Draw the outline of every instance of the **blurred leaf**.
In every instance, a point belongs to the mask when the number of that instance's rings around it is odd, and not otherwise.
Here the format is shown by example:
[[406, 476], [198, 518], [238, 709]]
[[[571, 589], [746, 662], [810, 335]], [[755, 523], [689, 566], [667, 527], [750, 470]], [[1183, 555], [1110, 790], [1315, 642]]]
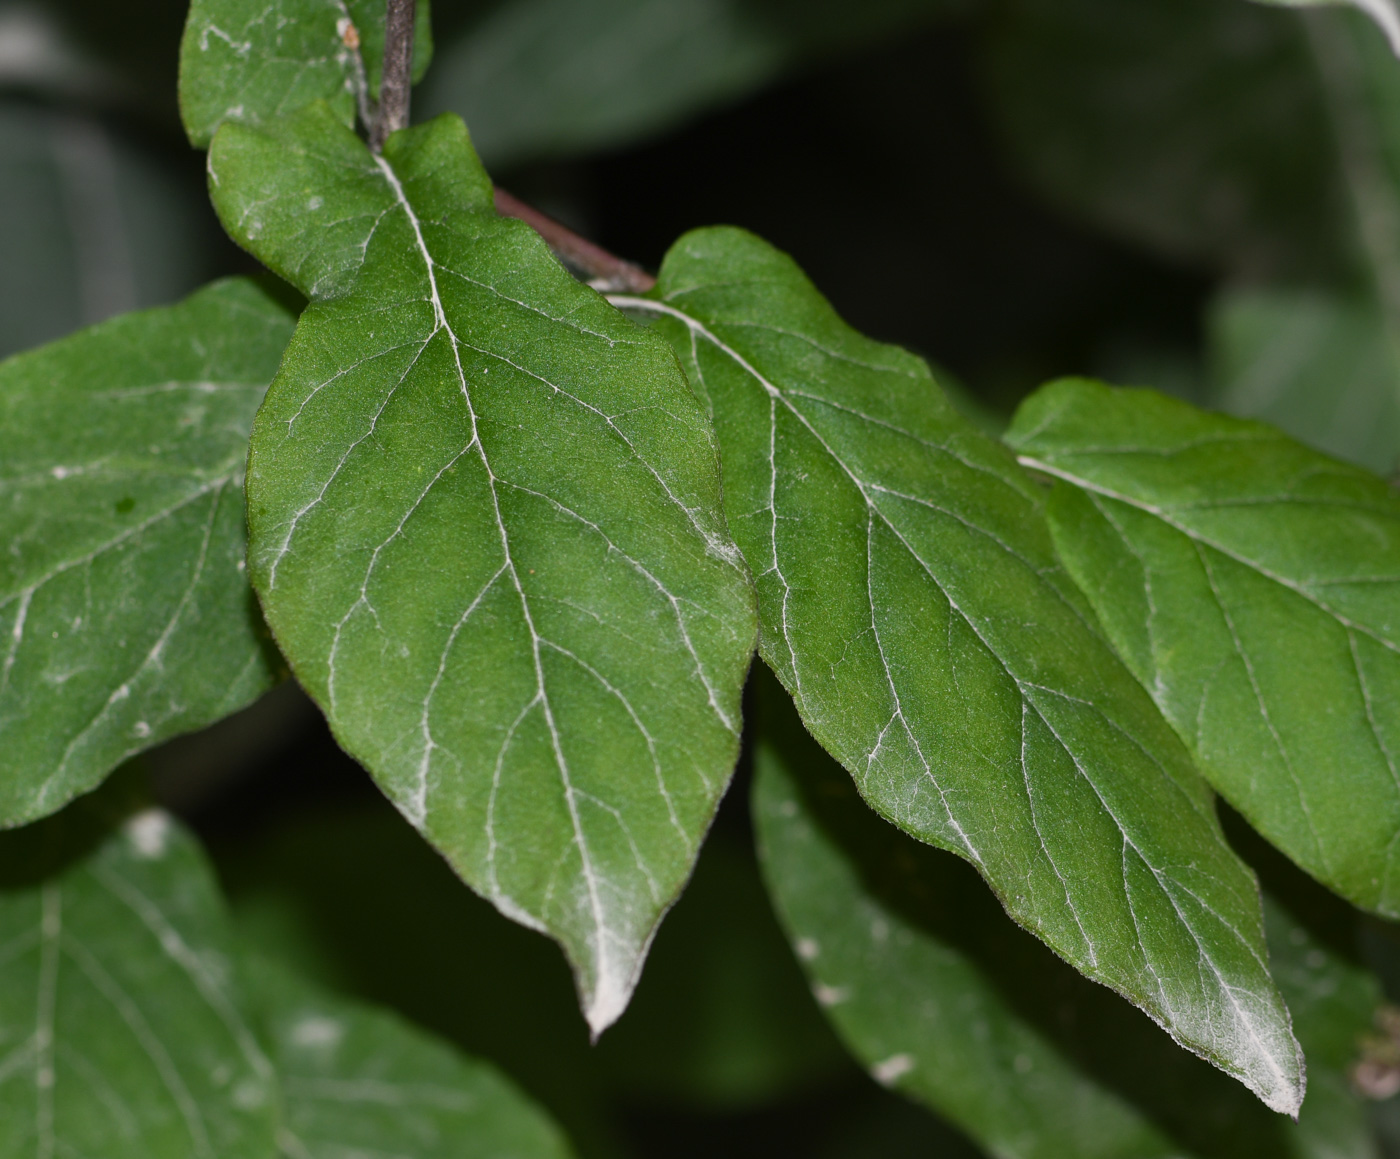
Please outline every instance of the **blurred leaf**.
[[[0, 838], [0, 947], [0, 1037], [5, 1053], [0, 1075], [0, 1154], [7, 1156], [99, 1156], [109, 1159], [271, 1159], [277, 1101], [273, 1068], [258, 1045], [233, 972], [233, 952], [214, 882], [193, 840], [166, 814], [154, 809], [133, 814], [115, 833], [106, 828], [101, 811], [110, 803], [100, 798], [37, 826]], [[36, 854], [57, 858], [60, 868], [39, 881]]]
[[851, 773], [865, 799], [902, 829], [975, 864], [1017, 920], [1080, 969], [1147, 1010], [1179, 1040], [1236, 1076], [1276, 1109], [1292, 1110], [1302, 1093], [1300, 1059], [1266, 963], [1255, 882], [1224, 841], [1208, 792], [1177, 737], [1112, 652], [1055, 556], [1037, 488], [1006, 450], [956, 414], [918, 358], [863, 337], [844, 324], [791, 259], [743, 230], [717, 228], [687, 233], [669, 251], [653, 298], [612, 296], [617, 305], [654, 316], [712, 409], [724, 468], [725, 502], [736, 538], [757, 579], [762, 625], [760, 652], [793, 694], [805, 723]]
[[856, 5], [837, 0], [512, 0], [443, 50], [422, 91], [423, 106], [430, 114], [450, 109], [465, 116], [475, 145], [492, 168], [531, 159], [609, 148], [646, 136], [766, 84], [805, 56], [832, 50], [850, 50], [897, 29], [972, 7], [973, 0], [868, 0]]
[[527, 224], [495, 214], [491, 184], [454, 115], [394, 135], [377, 158], [321, 104], [259, 130], [227, 122], [210, 151], [211, 188], [222, 219], [235, 238], [313, 298], [254, 425], [248, 473], [249, 566], [269, 623], [295, 671], [342, 743], [468, 882], [512, 918], [555, 937], [574, 967], [584, 1015], [598, 1034], [626, 1009], [657, 926], [683, 887], [738, 755], [740, 699], [756, 636], [752, 586], [723, 519], [714, 435], [669, 347], [569, 276]]
[[1326, 457], [1261, 424], [1211, 414], [1150, 391], [1119, 391], [1079, 379], [1048, 385], [1021, 405], [1007, 438], [1025, 464], [1063, 481], [1053, 491], [1048, 509], [1056, 546], [1120, 653], [1189, 747], [1203, 773], [1261, 834], [1309, 873], [1365, 909], [1400, 917], [1400, 869], [1395, 860], [1400, 809], [1400, 499], [1384, 480]]
[[753, 807], [766, 874], [796, 952], [806, 965], [816, 995], [851, 1048], [877, 1079], [945, 1114], [993, 1154], [1020, 1159], [1114, 1159], [1126, 1155], [1148, 1159], [1182, 1154], [1155, 1127], [1114, 1094], [1098, 1086], [1014, 1013], [968, 958], [930, 933], [921, 916], [946, 905], [938, 879], [917, 871], [940, 855], [913, 845], [863, 807], [844, 772], [815, 745], [771, 679], [764, 679]]
[[6, 753], [6, 775], [0, 782], [0, 825], [13, 825], [45, 815], [96, 784], [123, 759], [172, 735], [201, 727], [243, 706], [274, 683], [282, 666], [261, 623], [246, 576], [243, 478], [249, 428], [295, 323], [295, 313], [251, 280], [217, 282], [180, 305], [124, 316], [0, 364], [0, 426], [10, 434], [0, 466], [0, 539], [9, 547], [0, 560], [0, 734]]
[[988, 31], [986, 73], [994, 112], [1017, 159], [1036, 185], [1072, 211], [1179, 260], [1200, 263], [1245, 277], [1339, 273], [1352, 251], [1346, 195], [1338, 175], [1333, 132], [1303, 23], [1296, 15], [1230, 0], [1011, 0]]
[[[286, 116], [318, 100], [326, 100], [345, 127], [355, 128], [359, 93], [372, 100], [378, 97], [384, 42], [385, 0], [193, 0], [180, 50], [180, 106], [186, 132], [194, 145], [206, 148], [218, 127], [226, 121], [257, 126], [276, 116]], [[429, 0], [417, 0], [413, 72], [414, 81], [422, 78], [432, 56]]]
[[279, 1146], [290, 1159], [346, 1159], [360, 1155], [411, 1156], [415, 1159], [564, 1159], [573, 1153], [548, 1118], [486, 1064], [466, 1058], [393, 1015], [319, 991], [269, 960], [253, 957], [244, 963], [279, 1078], [283, 1107]]
[[1296, 8], [1330, 6], [1349, 4], [1370, 17], [1384, 32], [1394, 52], [1400, 57], [1400, 13], [1397, 9], [1394, 0], [1259, 0], [1259, 2], [1279, 6]]
[[1400, 353], [1375, 298], [1316, 290], [1240, 289], [1222, 293], [1210, 307], [1209, 345], [1215, 405], [1234, 414], [1271, 422], [1301, 441], [1384, 474], [1394, 470], [1400, 450]]
[[0, 103], [0, 331], [0, 357], [59, 337], [79, 327], [135, 308], [163, 304], [191, 291], [207, 277], [215, 262], [219, 237], [205, 203], [197, 174], [188, 182], [161, 158], [93, 119], [10, 100]]

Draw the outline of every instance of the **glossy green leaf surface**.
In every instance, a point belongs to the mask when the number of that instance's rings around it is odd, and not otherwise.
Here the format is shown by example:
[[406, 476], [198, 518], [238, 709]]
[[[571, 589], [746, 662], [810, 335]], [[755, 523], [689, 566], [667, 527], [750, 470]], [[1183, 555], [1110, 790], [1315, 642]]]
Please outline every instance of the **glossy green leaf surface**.
[[283, 1110], [278, 1139], [282, 1153], [296, 1159], [341, 1159], [363, 1155], [405, 1156], [414, 1159], [567, 1159], [572, 1150], [546, 1116], [489, 1065], [469, 1059], [394, 1015], [316, 989], [272, 961], [252, 957], [245, 965], [279, 1080]]
[[1400, 14], [1393, 0], [1258, 0], [1258, 2], [1284, 7], [1300, 8], [1349, 5], [1369, 16], [1385, 34], [1396, 54], [1400, 56]]
[[[257, 125], [324, 99], [339, 120], [353, 128], [362, 98], [373, 101], [378, 95], [383, 52], [385, 0], [192, 0], [182, 42], [180, 58], [180, 107], [187, 134], [194, 145], [206, 148], [220, 124], [229, 121]], [[429, 0], [417, 0], [413, 73], [414, 81], [422, 78], [432, 56]]]
[[277, 1098], [274, 1070], [257, 1042], [233, 971], [234, 958], [215, 884], [195, 844], [167, 814], [154, 809], [134, 814], [117, 830], [108, 829], [99, 802], [82, 802], [60, 817], [0, 839], [0, 1043], [4, 1048], [0, 1068], [0, 1155], [7, 1157], [88, 1155], [116, 1159], [267, 1159], [274, 1154]]
[[7, 756], [0, 784], [0, 825], [14, 825], [45, 815], [96, 784], [124, 758], [172, 735], [203, 726], [249, 702], [273, 683], [280, 668], [247, 582], [242, 484], [251, 422], [294, 326], [294, 315], [251, 280], [232, 280], [209, 287], [178, 306], [127, 315], [0, 364], [0, 427], [12, 433], [0, 458], [0, 601], [0, 741]]
[[934, 851], [905, 848], [906, 840], [863, 807], [843, 772], [807, 735], [792, 710], [775, 703], [784, 693], [765, 681], [753, 805], [764, 868], [778, 911], [812, 980], [814, 992], [852, 1051], [877, 1079], [947, 1116], [993, 1154], [1013, 1159], [1163, 1159], [1184, 1154], [1145, 1117], [1078, 1069], [1016, 1012], [963, 952], [933, 935], [922, 919], [945, 904], [938, 877], [919, 872]]
[[1400, 449], [1400, 359], [1383, 313], [1370, 295], [1348, 295], [1313, 290], [1241, 289], [1224, 292], [1213, 305], [1209, 317], [1214, 404], [1231, 414], [1268, 421], [1309, 445], [1387, 475], [1394, 469]]
[[231, 234], [313, 297], [255, 427], [250, 462], [250, 562], [269, 622], [303, 685], [324, 709], [338, 738], [467, 881], [508, 915], [559, 939], [574, 967], [589, 1024], [600, 1031], [624, 1009], [655, 927], [684, 882], [737, 754], [741, 689], [755, 638], [752, 588], [721, 513], [717, 455], [707, 420], [665, 341], [628, 320], [566, 274], [530, 228], [494, 214], [491, 185], [454, 116], [396, 136], [377, 159], [321, 105], [268, 131], [224, 127], [209, 155], [214, 200]]
[[1400, 868], [1395, 859], [1400, 829], [1400, 578], [1400, 501], [1386, 483], [1368, 472], [1322, 456], [1264, 425], [1207, 413], [1150, 391], [1119, 391], [1077, 379], [1046, 386], [1022, 406], [1007, 437], [1026, 464], [1061, 479], [1049, 507], [1057, 547], [1121, 654], [1186, 742], [1206, 776], [1265, 837], [1304, 869], [1360, 906], [1392, 916], [1400, 913]]
[[954, 412], [919, 359], [864, 338], [845, 326], [790, 259], [742, 230], [713, 229], [683, 236], [666, 258], [654, 299], [612, 299], [660, 321], [711, 406], [725, 468], [725, 509], [760, 590], [761, 653], [793, 695], [808, 729], [853, 774], [864, 798], [907, 832], [965, 857], [989, 881], [1013, 916], [1079, 969], [1131, 998], [1182, 1042], [1237, 1076], [1277, 1109], [1293, 1110], [1302, 1094], [1301, 1066], [1284, 1007], [1267, 972], [1255, 882], [1224, 842], [1207, 788], [1169, 727], [1113, 654], [1055, 558], [1038, 490], [1008, 452]]

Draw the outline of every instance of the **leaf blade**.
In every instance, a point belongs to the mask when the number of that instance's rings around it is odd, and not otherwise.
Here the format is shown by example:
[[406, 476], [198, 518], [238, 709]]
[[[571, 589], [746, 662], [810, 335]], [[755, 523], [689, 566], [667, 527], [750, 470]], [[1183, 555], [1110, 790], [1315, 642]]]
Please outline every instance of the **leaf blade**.
[[1240, 1078], [1276, 1109], [1295, 1110], [1302, 1088], [1300, 1055], [1267, 968], [1254, 878], [1229, 849], [1211, 810], [1209, 792], [1172, 732], [1111, 652], [1055, 561], [1036, 490], [1005, 453], [953, 412], [918, 359], [850, 332], [787, 257], [742, 231], [719, 229], [687, 234], [668, 255], [654, 299], [613, 297], [620, 306], [660, 317], [712, 409], [725, 466], [725, 506], [760, 590], [760, 653], [793, 694], [807, 727], [853, 774], [867, 802], [906, 831], [972, 861], [1018, 920], [1082, 971], [1128, 996], [1184, 1043]]
[[13, 442], [0, 466], [0, 535], [12, 546], [0, 568], [0, 733], [12, 755], [9, 774], [0, 786], [0, 825], [17, 825], [47, 814], [96, 784], [122, 760], [172, 735], [203, 726], [249, 702], [276, 682], [280, 670], [245, 578], [242, 482], [248, 430], [293, 325], [293, 314], [249, 280], [218, 282], [179, 305], [125, 316], [0, 364], [0, 422], [27, 437]]
[[1365, 909], [1392, 915], [1400, 904], [1391, 852], [1400, 799], [1390, 739], [1395, 726], [1389, 691], [1397, 671], [1388, 609], [1396, 602], [1391, 575], [1400, 553], [1400, 505], [1380, 478], [1306, 448], [1263, 424], [1208, 414], [1149, 392], [1113, 392], [1095, 383], [1067, 381], [1047, 387], [1024, 406], [1008, 437], [1026, 462], [1063, 480], [1049, 507], [1058, 547], [1126, 659], [1193, 753], [1204, 773], [1259, 831], [1305, 870]]
[[[377, 159], [322, 106], [261, 132], [230, 124], [216, 137], [209, 162], [215, 202], [231, 234], [314, 296], [254, 431], [249, 502], [253, 575], [273, 630], [339, 738], [466, 880], [510, 917], [555, 936], [573, 964], [589, 1022], [598, 1033], [623, 1011], [658, 921], [684, 881], [737, 754], [739, 697], [755, 634], [751, 587], [720, 513], [717, 458], [707, 422], [666, 345], [622, 317], [565, 273], [528, 226], [494, 215], [490, 184], [455, 117], [395, 136]], [[307, 191], [335, 223], [323, 232], [305, 210]]]

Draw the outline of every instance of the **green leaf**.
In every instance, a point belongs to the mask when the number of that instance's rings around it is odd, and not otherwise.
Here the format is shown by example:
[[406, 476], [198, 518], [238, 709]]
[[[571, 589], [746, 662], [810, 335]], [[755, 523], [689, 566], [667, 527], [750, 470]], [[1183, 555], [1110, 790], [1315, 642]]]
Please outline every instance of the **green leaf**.
[[1, 1154], [8, 1157], [86, 1155], [122, 1159], [265, 1159], [272, 1155], [277, 1102], [274, 1069], [256, 1042], [233, 971], [232, 949], [214, 882], [194, 842], [160, 810], [137, 811], [116, 831], [105, 824], [108, 801], [84, 802], [52, 821], [0, 838], [0, 1082]]
[[465, 1057], [394, 1015], [320, 991], [269, 960], [251, 956], [245, 965], [279, 1077], [284, 1111], [278, 1140], [283, 1153], [295, 1159], [342, 1159], [354, 1155], [411, 1156], [415, 1159], [567, 1159], [573, 1152], [545, 1114], [488, 1065]]
[[614, 303], [658, 317], [712, 407], [724, 465], [726, 509], [759, 588], [762, 656], [786, 684], [812, 734], [850, 770], [867, 802], [906, 831], [973, 862], [1015, 918], [1083, 972], [1139, 1004], [1183, 1043], [1237, 1076], [1274, 1108], [1294, 1111], [1302, 1093], [1301, 1065], [1284, 1008], [1268, 975], [1255, 881], [1224, 842], [1208, 791], [1173, 732], [1111, 651], [1055, 560], [1038, 490], [1004, 448], [953, 411], [918, 358], [863, 338], [846, 327], [789, 258], [740, 230], [716, 228], [683, 236], [667, 256], [654, 299], [614, 297]]
[[250, 425], [293, 327], [293, 313], [250, 280], [215, 283], [178, 306], [127, 315], [0, 364], [0, 427], [11, 433], [0, 468], [0, 586], [0, 741], [6, 754], [6, 776], [0, 780], [0, 825], [14, 825], [45, 815], [96, 784], [124, 758], [177, 733], [201, 727], [249, 702], [276, 681], [281, 666], [262, 626], [246, 577], [242, 482]]
[[948, 1117], [992, 1154], [1013, 1159], [1164, 1159], [1182, 1154], [1147, 1118], [1078, 1069], [1011, 1007], [968, 955], [930, 931], [929, 917], [949, 907], [948, 883], [928, 872], [930, 861], [945, 856], [910, 844], [861, 806], [848, 778], [808, 737], [793, 713], [777, 704], [784, 694], [764, 680], [753, 805], [763, 864], [777, 908], [818, 997], [850, 1048], [876, 1079]]
[[1205, 775], [1260, 833], [1308, 872], [1361, 907], [1400, 917], [1400, 865], [1395, 858], [1400, 820], [1400, 698], [1400, 498], [1378, 477], [1315, 452], [1262, 424], [1207, 413], [1150, 391], [1114, 391], [1099, 384], [1069, 379], [1044, 388], [1021, 406], [1008, 437], [1024, 463], [1066, 482], [1055, 488], [1049, 508], [1056, 545], [1117, 648], [1189, 747]]
[[[181, 46], [180, 65], [180, 110], [188, 137], [196, 147], [207, 147], [218, 127], [226, 121], [258, 125], [321, 100], [327, 101], [342, 124], [354, 128], [357, 112], [378, 97], [384, 41], [385, 0], [192, 0]], [[417, 0], [413, 70], [415, 83], [425, 74], [432, 55], [429, 0]]]
[[1258, 2], [1277, 6], [1298, 8], [1345, 5], [1349, 5], [1369, 16], [1385, 34], [1394, 52], [1400, 57], [1400, 13], [1397, 9], [1394, 0], [1258, 0]]
[[659, 920], [684, 884], [737, 754], [741, 688], [756, 634], [750, 583], [721, 515], [717, 457], [708, 423], [665, 342], [624, 318], [563, 270], [529, 226], [494, 214], [491, 186], [458, 119], [448, 116], [394, 137], [377, 159], [322, 106], [261, 132], [231, 123], [219, 131], [209, 158], [215, 204], [232, 235], [313, 297], [255, 426], [249, 471], [250, 562], [269, 622], [303, 685], [323, 708], [338, 738], [467, 881], [514, 919], [548, 932], [564, 945], [595, 1033], [622, 1013]]
[[467, 118], [477, 148], [493, 167], [526, 159], [579, 153], [621, 145], [753, 91], [816, 52], [862, 48], [878, 37], [971, 6], [969, 0], [864, 0], [859, 6], [831, 0], [518, 0], [498, 6], [484, 21], [442, 51], [422, 94], [422, 107], [434, 112], [452, 109]]
[[1236, 415], [1264, 420], [1324, 451], [1385, 474], [1394, 469], [1400, 450], [1400, 357], [1375, 298], [1364, 295], [1345, 295], [1315, 290], [1243, 289], [1224, 292], [1213, 304], [1209, 316], [1211, 361], [1216, 406]]

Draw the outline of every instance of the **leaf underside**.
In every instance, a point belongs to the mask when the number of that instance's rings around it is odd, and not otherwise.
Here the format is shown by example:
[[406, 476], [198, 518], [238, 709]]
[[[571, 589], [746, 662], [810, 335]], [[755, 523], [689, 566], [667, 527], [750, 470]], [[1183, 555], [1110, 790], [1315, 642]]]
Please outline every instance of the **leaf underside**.
[[1381, 478], [1311, 450], [1265, 425], [1211, 414], [1149, 391], [1116, 391], [1095, 383], [1066, 380], [1044, 388], [1023, 405], [1008, 436], [1026, 464], [1061, 479], [1048, 506], [1057, 547], [1128, 664], [1188, 745], [1205, 775], [1260, 832], [1304, 869], [1361, 907], [1400, 917], [1400, 511], [1400, 500]]
[[0, 464], [0, 540], [9, 548], [0, 558], [0, 740], [7, 770], [0, 787], [0, 825], [17, 825], [45, 815], [94, 786], [124, 758], [177, 733], [199, 728], [243, 706], [274, 683], [281, 666], [264, 629], [246, 578], [242, 482], [251, 422], [294, 326], [294, 315], [251, 280], [235, 279], [209, 287], [177, 306], [122, 317], [0, 364], [0, 427], [25, 434], [9, 441]]
[[595, 1033], [622, 1013], [657, 923], [684, 883], [737, 755], [741, 689], [756, 634], [751, 586], [720, 512], [717, 455], [706, 418], [667, 345], [569, 277], [530, 228], [494, 214], [491, 185], [454, 116], [395, 136], [377, 159], [322, 105], [263, 131], [226, 124], [210, 151], [212, 195], [230, 234], [312, 298], [254, 430], [249, 474], [250, 562], [269, 622], [302, 683], [325, 711], [338, 738], [466, 880], [510, 917], [551, 934], [565, 947]]
[[283, 1113], [279, 1139], [283, 1152], [298, 1159], [340, 1159], [360, 1155], [409, 1155], [416, 1159], [567, 1159], [573, 1152], [548, 1118], [489, 1065], [466, 1058], [390, 1013], [324, 993], [269, 960], [255, 957], [245, 960], [245, 970], [279, 1079]]
[[[214, 883], [193, 841], [158, 809], [137, 813], [115, 832], [90, 823], [95, 806], [85, 801], [61, 817], [0, 840], [4, 871], [0, 894], [0, 1058], [0, 1156], [94, 1155], [114, 1159], [265, 1159], [275, 1153], [276, 1080], [271, 1064], [256, 1041], [232, 974], [233, 960]], [[43, 882], [34, 880], [35, 863], [53, 851], [55, 834], [78, 856]]]
[[1224, 842], [1207, 789], [1177, 738], [1098, 633], [1090, 613], [1056, 563], [1037, 489], [1006, 451], [954, 413], [919, 360], [847, 329], [789, 259], [741, 230], [719, 229], [687, 234], [668, 254], [654, 299], [617, 298], [613, 302], [659, 320], [711, 407], [725, 467], [725, 510], [760, 590], [761, 653], [792, 694], [808, 728], [851, 772], [867, 802], [908, 833], [964, 856], [985, 876], [1012, 915], [1079, 969], [1138, 1004], [1183, 1043], [1245, 1082], [1276, 1110], [1295, 1111], [1302, 1094], [1301, 1058], [1266, 964], [1256, 883]]
[[[256, 125], [321, 100], [327, 101], [338, 119], [349, 128], [354, 126], [362, 95], [371, 101], [378, 97], [384, 41], [385, 0], [192, 0], [180, 50], [180, 108], [187, 135], [196, 147], [207, 147], [219, 125], [228, 120]], [[417, 0], [413, 70], [414, 82], [424, 75], [432, 55], [429, 0]]]

